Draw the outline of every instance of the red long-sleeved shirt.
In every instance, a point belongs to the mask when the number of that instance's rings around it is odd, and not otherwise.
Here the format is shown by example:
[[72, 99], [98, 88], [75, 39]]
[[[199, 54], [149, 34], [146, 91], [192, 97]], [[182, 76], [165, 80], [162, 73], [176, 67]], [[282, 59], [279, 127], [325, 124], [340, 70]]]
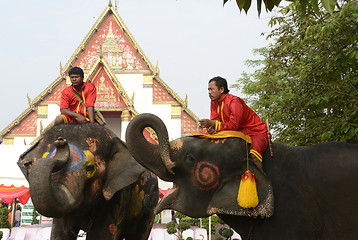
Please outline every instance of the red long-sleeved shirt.
[[87, 108], [90, 107], [94, 107], [94, 106], [96, 99], [96, 89], [94, 84], [90, 83], [84, 82], [82, 88], [82, 95], [78, 94], [82, 97], [82, 99], [86, 106], [86, 108], [85, 109], [82, 105], [78, 100], [74, 93], [72, 89], [73, 89], [78, 93], [75, 88], [71, 85], [71, 86], [65, 88], [62, 92], [60, 102], [60, 110], [66, 108], [73, 112], [79, 113], [84, 116], [88, 118], [88, 113], [86, 109]]
[[211, 101], [211, 113], [210, 120], [217, 120], [215, 131], [229, 130], [240, 131], [247, 135], [252, 136], [259, 134], [266, 133], [267, 129], [266, 125], [256, 113], [246, 105], [246, 103], [240, 98], [230, 94], [226, 94], [223, 98], [217, 101]]

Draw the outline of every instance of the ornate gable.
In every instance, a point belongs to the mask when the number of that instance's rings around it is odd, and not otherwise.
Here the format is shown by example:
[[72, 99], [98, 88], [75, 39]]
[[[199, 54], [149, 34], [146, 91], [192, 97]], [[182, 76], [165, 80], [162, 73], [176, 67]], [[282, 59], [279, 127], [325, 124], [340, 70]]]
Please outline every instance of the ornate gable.
[[136, 51], [120, 25], [120, 23], [112, 13], [111, 15], [107, 15], [96, 31], [96, 33], [89, 41], [88, 45], [83, 50], [78, 59], [74, 65], [78, 66], [85, 70], [91, 69], [98, 58], [98, 55], [102, 52], [103, 56], [106, 60], [109, 66], [114, 70], [148, 70], [147, 66]]
[[85, 81], [93, 83], [96, 87], [97, 91], [97, 97], [95, 105], [96, 108], [102, 111], [121, 111], [131, 108], [131, 101], [128, 96], [126, 92], [116, 77], [111, 70], [108, 63], [104, 58], [100, 58], [95, 64], [93, 68], [86, 78]]

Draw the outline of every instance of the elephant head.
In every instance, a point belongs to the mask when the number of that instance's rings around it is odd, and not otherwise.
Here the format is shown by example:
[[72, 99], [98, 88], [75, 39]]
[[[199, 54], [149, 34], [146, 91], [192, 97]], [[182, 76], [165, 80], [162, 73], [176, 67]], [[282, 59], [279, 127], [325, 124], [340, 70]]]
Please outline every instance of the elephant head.
[[146, 170], [134, 160], [124, 143], [107, 129], [101, 126], [89, 123], [88, 124], [68, 125], [57, 125], [48, 130], [38, 142], [23, 154], [19, 158], [18, 164], [29, 183], [30, 187], [30, 194], [35, 207], [42, 215], [58, 218], [70, 213], [76, 214], [85, 212], [87, 208], [90, 209], [103, 197], [108, 200], [119, 190], [129, 185], [138, 179], [140, 175]]
[[[174, 188], [170, 190], [157, 206], [156, 213], [166, 209], [173, 209], [193, 217], [205, 217], [214, 214], [225, 214], [258, 217], [270, 217], [273, 212], [273, 203], [272, 184], [262, 171], [248, 160], [248, 151], [250, 146], [241, 139], [235, 138], [230, 138], [214, 140], [195, 137], [183, 137], [169, 142], [167, 130], [160, 118], [151, 114], [142, 114], [135, 117], [128, 126], [126, 133], [126, 142], [130, 151], [135, 159], [142, 165], [152, 171], [163, 180], [174, 182]], [[259, 205], [253, 209], [242, 209], [237, 202], [237, 198], [241, 177], [249, 165], [250, 170], [255, 174], [258, 180], [257, 189], [259, 197]], [[159, 145], [150, 144], [143, 136], [143, 130], [147, 127], [151, 127], [157, 133]]]

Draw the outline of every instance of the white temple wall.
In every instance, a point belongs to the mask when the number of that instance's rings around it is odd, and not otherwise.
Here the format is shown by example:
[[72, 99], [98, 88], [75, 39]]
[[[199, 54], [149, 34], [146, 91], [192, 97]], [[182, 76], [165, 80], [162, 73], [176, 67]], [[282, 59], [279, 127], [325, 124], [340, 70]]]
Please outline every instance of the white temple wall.
[[26, 145], [22, 144], [10, 145], [5, 145], [1, 144], [0, 147], [0, 160], [1, 164], [0, 173], [0, 184], [5, 184], [3, 185], [9, 186], [12, 184], [16, 185], [14, 186], [19, 186], [23, 185], [27, 187], [28, 187], [28, 183], [17, 164], [17, 160], [18, 160], [20, 155], [26, 151], [30, 146]]
[[43, 125], [45, 126], [43, 127], [47, 127], [60, 113], [60, 106], [57, 104], [48, 104], [48, 121], [46, 125], [47, 126]]

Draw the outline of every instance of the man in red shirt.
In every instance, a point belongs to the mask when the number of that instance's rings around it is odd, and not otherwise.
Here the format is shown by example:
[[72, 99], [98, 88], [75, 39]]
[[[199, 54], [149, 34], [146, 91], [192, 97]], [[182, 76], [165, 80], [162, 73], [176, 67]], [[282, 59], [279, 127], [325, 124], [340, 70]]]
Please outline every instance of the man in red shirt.
[[[84, 123], [88, 122], [95, 123], [94, 112], [94, 104], [96, 100], [96, 90], [95, 86], [91, 83], [83, 82], [84, 77], [84, 73], [82, 69], [78, 67], [74, 67], [68, 72], [70, 80], [72, 85], [65, 88], [62, 92], [60, 102], [60, 108], [61, 114], [55, 118], [55, 125], [65, 123], [73, 123], [77, 122], [80, 123]], [[74, 93], [74, 91], [80, 96], [86, 107], [81, 104]]]
[[210, 119], [201, 119], [199, 122], [201, 127], [207, 128], [208, 133], [211, 134], [224, 130], [230, 130], [239, 131], [251, 137], [252, 141], [250, 152], [250, 158], [262, 171], [262, 155], [265, 151], [268, 145], [267, 131], [267, 126], [253, 110], [248, 107], [244, 101], [240, 98], [230, 94], [228, 89], [226, 80], [221, 77], [215, 77], [209, 81], [208, 91], [211, 102], [211, 110]]

